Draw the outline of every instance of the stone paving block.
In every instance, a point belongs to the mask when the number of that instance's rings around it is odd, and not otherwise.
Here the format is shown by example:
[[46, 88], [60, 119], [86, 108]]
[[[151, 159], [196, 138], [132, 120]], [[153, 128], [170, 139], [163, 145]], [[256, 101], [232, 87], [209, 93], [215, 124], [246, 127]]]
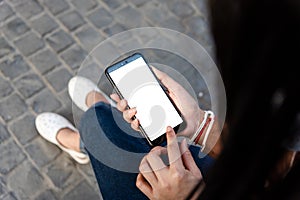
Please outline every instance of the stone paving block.
[[2, 174], [6, 174], [9, 172], [22, 162], [25, 158], [25, 156], [23, 152], [22, 151], [13, 140], [11, 140], [4, 144], [1, 144], [0, 149], [0, 173]]
[[47, 49], [43, 51], [41, 51], [39, 52], [30, 58], [30, 60], [37, 69], [37, 70], [43, 74], [44, 74], [50, 71], [61, 64], [56, 54], [54, 54], [51, 50]]
[[114, 9], [115, 9], [121, 6], [124, 2], [125, 1], [119, 0], [103, 0], [104, 3], [105, 1], [105, 3], [109, 8]]
[[20, 18], [16, 18], [10, 21], [3, 27], [3, 31], [7, 38], [11, 40], [16, 38], [17, 37], [22, 35], [28, 31], [30, 30], [30, 29], [26, 23], [22, 20]]
[[51, 93], [49, 89], [44, 89], [35, 96], [32, 99], [28, 100], [30, 105], [36, 113], [48, 112], [52, 112], [56, 110], [61, 107], [61, 103], [57, 100], [55, 96]]
[[110, 42], [109, 42], [105, 44], [105, 47], [97, 48], [92, 52], [91, 56], [92, 56], [100, 62], [102, 67], [104, 67], [110, 64], [113, 64], [110, 62], [114, 62], [111, 60], [111, 56], [113, 53], [113, 55], [119, 52], [118, 50], [118, 46]]
[[99, 200], [100, 198], [100, 197], [99, 193], [95, 192], [89, 184], [85, 181], [83, 181], [68, 193], [64, 196], [63, 197], [64, 200], [79, 200], [86, 199], [95, 200]]
[[185, 25], [189, 27], [192, 27], [189, 35], [190, 35], [195, 39], [196, 39], [202, 43], [203, 45], [203, 43], [207, 45], [209, 44], [213, 44], [213, 41], [211, 36], [209, 33], [210, 29], [208, 24], [207, 21], [206, 22], [204, 18], [195, 17], [191, 17], [193, 18], [190, 18], [185, 21]]
[[192, 16], [194, 12], [195, 12], [193, 8], [190, 4], [190, 2], [186, 1], [187, 2], [178, 1], [180, 2], [176, 1], [168, 1], [170, 2], [169, 5], [170, 10], [177, 16], [181, 18], [185, 18], [186, 17]]
[[74, 184], [78, 183], [83, 178], [82, 176], [75, 167], [73, 160], [69, 160], [73, 158], [71, 158], [64, 154], [61, 156], [53, 162], [48, 166], [47, 165], [46, 173], [49, 177], [55, 186], [61, 190], [62, 190], [69, 187]]
[[[0, 124], [0, 134], [1, 132], [0, 137], [0, 145], [7, 139], [10, 137], [10, 136], [7, 130], [6, 126], [4, 126], [1, 122]], [[1, 195], [1, 191], [0, 193]]]
[[27, 34], [14, 42], [14, 43], [16, 46], [20, 51], [20, 52], [24, 54], [22, 55], [29, 56], [45, 46], [45, 44], [43, 40], [34, 33], [33, 32], [29, 32], [31, 33]]
[[10, 84], [9, 81], [5, 80], [4, 78], [0, 77], [0, 98], [1, 98], [5, 97], [12, 93], [13, 89]]
[[67, 50], [61, 54], [61, 58], [73, 69], [75, 69], [79, 68], [81, 64], [84, 60], [88, 54], [87, 53], [87, 52], [80, 47], [78, 45]]
[[59, 148], [55, 145], [47, 141], [43, 138], [42, 137], [38, 137], [35, 139], [25, 148], [26, 150], [30, 156], [39, 167], [43, 167], [44, 166], [56, 158], [60, 153], [61, 152]]
[[116, 17], [119, 22], [127, 27], [131, 28], [140, 27], [143, 25], [144, 20], [142, 14], [138, 11], [132, 7], [131, 6], [127, 6], [123, 8], [116, 13]]
[[208, 1], [209, 0], [194, 0], [194, 2], [193, 2], [195, 6], [202, 15], [203, 16], [206, 18], [209, 16]]
[[157, 2], [153, 1], [147, 1], [149, 2], [145, 4], [140, 7], [140, 12], [142, 12], [145, 16], [145, 17], [151, 21], [155, 24], [159, 24], [160, 23], [162, 19], [166, 19], [170, 17], [170, 12], [164, 4], [161, 4]]
[[24, 145], [31, 141], [34, 138], [38, 136], [37, 129], [36, 131], [35, 124], [35, 118], [34, 116], [30, 114], [26, 114], [25, 116], [9, 125], [9, 128], [12, 133], [13, 133], [20, 143]]
[[[152, 40], [156, 40], [156, 39], [161, 37], [160, 34], [161, 34], [157, 29], [154, 29], [150, 30], [146, 31], [148, 32], [142, 31], [139, 32], [140, 36], [139, 34], [139, 39], [141, 43], [142, 44], [146, 44], [150, 42]], [[127, 39], [122, 39], [125, 41], [127, 41]], [[128, 34], [129, 36], [131, 35], [129, 34]], [[132, 35], [131, 39], [133, 37]]]
[[147, 0], [130, 0], [130, 3], [134, 4], [136, 7], [139, 7], [143, 5], [148, 2], [150, 1]]
[[67, 88], [68, 84], [68, 82], [71, 78], [72, 76], [69, 71], [63, 68], [62, 68], [60, 69], [55, 71], [48, 74], [47, 75], [46, 77], [49, 82], [57, 92], [59, 92], [64, 89]]
[[28, 65], [20, 55], [15, 55], [12, 60], [6, 60], [0, 64], [0, 69], [5, 76], [11, 79], [13, 79], [22, 74], [28, 71], [29, 70], [29, 66]]
[[38, 0], [25, 0], [27, 1], [23, 1], [23, 3], [19, 4], [16, 6], [15, 7], [16, 11], [22, 15], [23, 17], [27, 18], [27, 19], [40, 13], [44, 10], [43, 9], [37, 1]]
[[61, 30], [58, 30], [60, 31], [53, 33], [49, 38], [48, 36], [47, 41], [52, 48], [58, 53], [62, 51], [71, 45], [74, 41], [72, 37], [68, 34], [65, 32]]
[[109, 25], [113, 20], [113, 16], [108, 11], [103, 8], [100, 8], [94, 11], [89, 15], [88, 14], [88, 18], [97, 28], [101, 29], [104, 28], [104, 27]]
[[64, 25], [65, 26], [67, 27], [69, 31], [73, 31], [81, 26], [86, 23], [81, 15], [76, 11], [71, 11], [71, 12], [63, 14], [59, 19]]
[[137, 38], [132, 37], [132, 38], [124, 40], [123, 42], [122, 40], [122, 44], [121, 42], [118, 48], [120, 51], [124, 50], [129, 51], [127, 50], [131, 50], [135, 48], [139, 48], [143, 46], [141, 45], [140, 44], [140, 43]]
[[14, 118], [22, 114], [26, 111], [27, 111], [27, 106], [24, 102], [17, 94], [13, 94], [0, 102], [0, 110], [1, 110], [0, 114], [2, 118], [6, 121], [9, 121]]
[[60, 115], [61, 115], [74, 124], [73, 109], [74, 111], [75, 104], [73, 104], [69, 96], [67, 89], [66, 90], [60, 93], [59, 95], [59, 99], [63, 102], [63, 106], [58, 110], [55, 112]]
[[56, 196], [54, 194], [51, 190], [46, 190], [46, 191], [42, 193], [35, 198], [35, 200], [57, 200]]
[[39, 77], [39, 76], [33, 73], [29, 73], [31, 74], [24, 75], [16, 80], [15, 79], [14, 84], [18, 90], [23, 96], [24, 98], [28, 98], [30, 97], [41, 90], [43, 87], [44, 89], [44, 84], [40, 78]]
[[11, 8], [8, 4], [4, 2], [0, 2], [0, 22], [2, 22], [6, 20], [8, 18], [14, 14], [13, 10]]
[[15, 6], [25, 1], [23, 0], [9, 0], [9, 2]]
[[76, 35], [82, 44], [85, 49], [89, 51], [93, 49], [95, 47], [101, 42], [104, 40], [104, 37], [97, 31], [93, 28], [89, 26], [89, 27], [86, 28], [82, 30], [77, 33], [76, 34]]
[[0, 199], [4, 200], [17, 200], [17, 199], [13, 193], [11, 192], [5, 195]]
[[58, 27], [58, 25], [49, 15], [45, 14], [44, 15], [32, 21], [32, 28], [39, 32], [41, 36], [43, 36], [48, 33], [52, 31]]
[[188, 19], [185, 22], [185, 23], [187, 26], [192, 28], [192, 32], [196, 35], [200, 35], [204, 33], [209, 30], [209, 28], [208, 24], [205, 20], [204, 18], [199, 19], [199, 17], [192, 17]]
[[121, 23], [116, 23], [108, 27], [103, 30], [108, 36], [111, 36], [118, 33], [122, 32], [126, 30], [126, 27], [125, 26], [120, 24]]
[[162, 27], [167, 28], [181, 32], [184, 32], [186, 29], [182, 23], [173, 17], [172, 17], [170, 18], [169, 18], [165, 20], [161, 23]]
[[95, 8], [98, 4], [95, 0], [84, 0], [86, 1], [78, 0], [71, 0], [71, 1], [76, 8], [81, 12], [84, 14], [85, 13]]
[[14, 50], [8, 43], [5, 39], [6, 38], [0, 37], [0, 58], [4, 57], [4, 56], [9, 54], [13, 52], [14, 52]]
[[93, 186], [95, 187], [93, 188], [98, 194], [99, 190], [98, 184], [97, 182], [94, 171], [93, 170], [91, 164], [87, 164], [85, 165], [77, 165], [77, 169], [78, 167], [88, 178], [89, 183]]
[[[63, 102], [64, 106], [68, 106], [72, 106], [72, 101], [69, 95], [68, 88], [66, 85], [65, 89], [58, 94], [58, 97], [61, 102]], [[67, 117], [64, 115], [63, 113], [64, 117]], [[72, 109], [71, 107], [69, 108]], [[70, 121], [72, 121], [71, 119]]]
[[103, 73], [103, 69], [102, 71], [99, 66], [95, 63], [91, 63], [89, 64], [88, 64], [84, 67], [79, 69], [81, 70], [77, 72], [79, 76], [81, 76], [85, 77], [89, 79], [95, 83], [99, 82], [100, 74]]
[[[175, 41], [173, 41], [167, 37], [163, 37], [159, 38], [156, 38], [149, 40], [149, 44], [152, 46], [160, 47], [161, 48], [166, 49], [170, 46], [168, 45], [171, 44]], [[165, 54], [162, 52], [158, 52], [156, 55], [163, 60], [163, 59], [166, 54]], [[170, 65], [170, 64], [171, 63], [167, 64]]]
[[70, 6], [69, 5], [65, 0], [42, 0], [42, 3], [49, 9], [52, 14], [56, 15], [64, 11], [69, 9]]
[[28, 162], [26, 162], [28, 161], [24, 162], [13, 171], [13, 172], [8, 178], [7, 182], [9, 187], [14, 191], [17, 196], [18, 199], [31, 199], [32, 196], [36, 194], [43, 189], [46, 185], [44, 178], [41, 175], [39, 171]]
[[0, 197], [2, 200], [1, 196], [2, 197], [7, 194], [7, 189], [5, 185], [6, 185], [3, 180], [1, 176], [0, 179]]

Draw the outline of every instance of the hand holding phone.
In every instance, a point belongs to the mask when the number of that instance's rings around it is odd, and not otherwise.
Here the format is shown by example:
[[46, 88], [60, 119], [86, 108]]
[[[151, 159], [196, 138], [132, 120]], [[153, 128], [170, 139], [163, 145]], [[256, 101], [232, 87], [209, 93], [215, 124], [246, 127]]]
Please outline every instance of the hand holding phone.
[[179, 111], [166, 92], [164, 86], [159, 81], [151, 69], [142, 55], [138, 53], [136, 53], [108, 67], [105, 71], [106, 76], [116, 91], [120, 99], [126, 99], [128, 103], [127, 109], [136, 107], [137, 111], [135, 117], [139, 119], [139, 128], [142, 135], [146, 138], [150, 145], [155, 146], [166, 140], [165, 131], [167, 126], [170, 126], [177, 130], [183, 121]]
[[[164, 73], [153, 67], [152, 66], [152, 70], [161, 83], [163, 84], [169, 96], [181, 113], [184, 118], [186, 122], [186, 128], [177, 134], [190, 138], [194, 133], [197, 129], [202, 116], [203, 116], [203, 111], [199, 108], [197, 103], [185, 89], [179, 84], [174, 80]], [[136, 115], [136, 108], [127, 109], [128, 107], [127, 101], [123, 99], [122, 101], [118, 94], [114, 94], [110, 97], [117, 102], [117, 107], [123, 114], [124, 119], [129, 123], [131, 123], [131, 127], [135, 130], [139, 131], [139, 123], [138, 119], [132, 119], [132, 117]]]

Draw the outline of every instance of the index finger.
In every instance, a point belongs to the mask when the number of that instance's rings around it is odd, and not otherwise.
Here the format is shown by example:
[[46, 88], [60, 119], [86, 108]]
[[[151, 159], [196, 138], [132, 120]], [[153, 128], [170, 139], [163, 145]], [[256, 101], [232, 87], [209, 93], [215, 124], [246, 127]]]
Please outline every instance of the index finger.
[[159, 70], [152, 66], [151, 65], [151, 69], [152, 69], [154, 73], [161, 82], [165, 77], [167, 75], [163, 72]]
[[167, 134], [166, 132], [167, 138], [167, 148], [170, 165], [171, 168], [174, 167], [178, 169], [184, 168], [181, 156], [181, 151], [180, 151], [176, 136], [174, 131], [172, 127], [168, 126], [167, 129]]

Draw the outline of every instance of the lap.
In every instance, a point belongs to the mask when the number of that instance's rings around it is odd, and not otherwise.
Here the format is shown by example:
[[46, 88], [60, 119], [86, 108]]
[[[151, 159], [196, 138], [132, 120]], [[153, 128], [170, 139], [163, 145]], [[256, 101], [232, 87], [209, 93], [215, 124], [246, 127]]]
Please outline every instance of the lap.
[[[144, 196], [135, 186], [135, 182], [138, 171], [138, 167], [141, 160], [151, 149], [146, 140], [140, 136], [139, 132], [134, 131], [127, 122], [125, 122], [120, 112], [114, 108], [107, 104], [101, 102], [96, 104], [87, 111], [82, 118], [80, 128], [80, 134], [86, 149], [89, 154], [94, 171], [102, 194], [105, 199], [116, 199], [120, 198], [124, 199], [124, 195], [129, 196], [129, 199], [137, 199], [144, 198]], [[200, 148], [195, 146], [190, 146], [190, 150], [205, 179], [208, 170], [213, 163], [213, 159], [208, 156], [201, 158], [198, 156]]]

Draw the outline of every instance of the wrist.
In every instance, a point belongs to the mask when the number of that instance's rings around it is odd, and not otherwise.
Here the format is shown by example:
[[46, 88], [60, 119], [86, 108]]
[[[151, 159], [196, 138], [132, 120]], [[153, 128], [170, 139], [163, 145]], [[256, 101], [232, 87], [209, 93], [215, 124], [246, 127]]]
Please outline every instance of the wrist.
[[205, 112], [199, 108], [198, 109], [196, 116], [193, 117], [195, 117], [193, 121], [193, 125], [188, 137], [190, 138], [188, 139], [192, 139], [192, 138], [199, 128], [204, 119]]
[[[217, 118], [215, 116], [215, 121], [213, 125], [206, 143], [206, 146], [203, 152], [210, 155], [211, 157], [216, 158], [217, 158], [220, 153], [221, 153], [222, 147], [220, 139], [221, 132], [219, 126]], [[203, 142], [204, 136], [202, 136], [199, 141], [199, 144], [202, 144]]]
[[195, 130], [193, 134], [190, 138], [193, 143], [198, 144], [203, 147], [201, 151], [208, 154], [208, 153], [214, 157], [215, 157], [219, 154], [221, 150], [221, 146], [219, 141], [220, 131], [217, 119], [211, 111], [201, 111], [201, 112], [205, 113], [200, 115], [200, 119]]

